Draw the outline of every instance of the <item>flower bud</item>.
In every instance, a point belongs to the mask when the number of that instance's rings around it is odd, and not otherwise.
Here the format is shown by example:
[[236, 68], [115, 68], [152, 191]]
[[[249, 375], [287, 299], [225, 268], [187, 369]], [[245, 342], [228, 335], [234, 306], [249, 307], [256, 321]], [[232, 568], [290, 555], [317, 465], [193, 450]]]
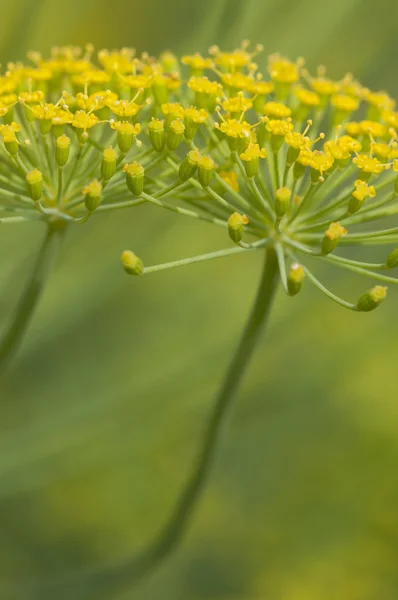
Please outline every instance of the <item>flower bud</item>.
[[208, 117], [208, 113], [203, 109], [199, 110], [193, 107], [191, 107], [185, 110], [184, 117], [185, 130], [184, 135], [187, 140], [193, 140], [195, 137], [200, 125], [201, 124], [205, 123]]
[[306, 165], [301, 164], [300, 162], [296, 161], [294, 164], [293, 171], [293, 175], [295, 180], [297, 181], [303, 177], [305, 173], [306, 169]]
[[265, 148], [260, 148], [259, 144], [255, 144], [251, 143], [244, 152], [240, 154], [240, 158], [243, 162], [245, 167], [246, 173], [248, 178], [253, 178], [258, 174], [259, 164], [260, 158], [267, 158], [267, 152]]
[[51, 131], [52, 127], [52, 118], [48, 119], [39, 119], [39, 129], [42, 135], [46, 135], [47, 134]]
[[228, 222], [228, 230], [230, 238], [236, 243], [240, 243], [243, 237], [244, 226], [248, 224], [249, 220], [246, 215], [242, 215], [236, 212], [229, 217]]
[[171, 123], [166, 135], [166, 142], [167, 146], [171, 151], [176, 150], [183, 140], [184, 137], [185, 127], [184, 123], [179, 119], [174, 119]]
[[152, 90], [156, 104], [161, 105], [167, 103], [169, 98], [169, 94], [167, 86], [164, 78], [161, 75], [154, 78], [153, 83]]
[[377, 308], [382, 301], [386, 298], [388, 289], [387, 287], [377, 285], [372, 289], [362, 295], [359, 299], [357, 305], [357, 310], [361, 312], [369, 312]]
[[75, 128], [76, 134], [77, 137], [79, 142], [83, 145], [85, 145], [88, 141], [89, 137], [89, 133], [85, 130], [81, 128]]
[[19, 149], [19, 145], [18, 141], [14, 132], [8, 132], [5, 136], [3, 133], [3, 139], [4, 145], [7, 151], [12, 157], [16, 157], [18, 155]]
[[292, 146], [289, 146], [286, 156], [286, 164], [289, 168], [290, 167], [295, 163], [300, 153], [300, 148], [296, 148]]
[[303, 266], [297, 263], [293, 263], [290, 268], [288, 275], [288, 290], [290, 296], [295, 296], [301, 291], [304, 280], [306, 275]]
[[199, 170], [198, 175], [198, 179], [202, 186], [207, 187], [209, 186], [213, 178], [214, 172], [216, 166], [214, 161], [209, 157], [202, 157], [198, 163]]
[[101, 172], [103, 181], [107, 181], [112, 178], [116, 171], [117, 165], [117, 156], [116, 151], [112, 148], [114, 147], [110, 147], [104, 150], [103, 155], [101, 166]]
[[333, 251], [337, 247], [339, 243], [341, 238], [347, 234], [347, 230], [338, 222], [332, 222], [325, 234], [323, 239], [321, 248], [322, 254], [326, 255]]
[[58, 137], [56, 141], [56, 161], [59, 167], [64, 167], [68, 161], [70, 153], [70, 148], [71, 140], [67, 135], [63, 135]]
[[395, 248], [389, 255], [386, 262], [386, 266], [389, 268], [394, 268], [398, 267], [398, 248]]
[[199, 161], [201, 156], [198, 150], [194, 150], [189, 152], [181, 163], [179, 170], [179, 178], [181, 182], [185, 182], [189, 180], [196, 173]]
[[140, 276], [144, 270], [144, 266], [142, 261], [134, 252], [127, 250], [122, 253], [121, 258], [121, 262], [124, 269], [129, 275]]
[[28, 187], [29, 194], [32, 199], [37, 202], [42, 198], [43, 192], [43, 176], [41, 170], [35, 169], [30, 172], [26, 174], [26, 179]]
[[152, 119], [148, 126], [150, 140], [155, 151], [159, 152], [163, 152], [165, 145], [164, 122], [158, 119]]
[[94, 180], [94, 181], [83, 189], [83, 193], [85, 194], [85, 205], [87, 209], [90, 213], [95, 211], [101, 203], [102, 185], [98, 180]]
[[123, 170], [126, 174], [126, 179], [127, 185], [130, 191], [133, 195], [138, 197], [142, 194], [144, 186], [144, 177], [145, 171], [143, 166], [136, 162], [131, 163], [133, 164], [126, 164]]
[[275, 200], [275, 212], [278, 217], [282, 217], [288, 212], [290, 205], [290, 201], [292, 193], [290, 189], [286, 187], [282, 187], [276, 191]]
[[127, 154], [131, 148], [134, 141], [136, 137], [141, 131], [141, 127], [138, 123], [134, 125], [127, 121], [118, 121], [111, 124], [112, 129], [114, 129], [117, 133], [117, 140], [118, 146], [122, 154]]

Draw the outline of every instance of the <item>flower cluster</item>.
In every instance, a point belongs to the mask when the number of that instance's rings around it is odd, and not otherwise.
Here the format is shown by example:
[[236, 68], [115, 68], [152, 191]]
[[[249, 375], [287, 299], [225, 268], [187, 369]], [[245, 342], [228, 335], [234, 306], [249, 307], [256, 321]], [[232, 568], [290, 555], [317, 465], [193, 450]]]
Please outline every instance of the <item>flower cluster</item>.
[[226, 255], [273, 247], [277, 253], [282, 284], [288, 295], [297, 295], [306, 277], [330, 298], [351, 310], [368, 311], [377, 307], [386, 294], [385, 286], [377, 285], [353, 303], [341, 299], [324, 286], [305, 265], [312, 258], [343, 267], [387, 284], [398, 280], [382, 272], [398, 266], [398, 251], [392, 249], [383, 264], [359, 262], [336, 254], [336, 249], [347, 246], [398, 243], [398, 227], [374, 230], [369, 224], [398, 213], [398, 146], [397, 139], [398, 117], [394, 100], [385, 92], [371, 92], [348, 74], [337, 82], [328, 78], [322, 66], [314, 77], [304, 69], [304, 60], [291, 61], [277, 54], [270, 56], [264, 75], [259, 68], [261, 46], [252, 50], [246, 42], [230, 53], [213, 46], [206, 57], [196, 53], [179, 59], [168, 52], [157, 58], [128, 49], [109, 51], [68, 47], [54, 49], [48, 59], [33, 51], [29, 56], [30, 64], [9, 64], [0, 81], [0, 223], [16, 223], [40, 219], [52, 224], [83, 223], [94, 214], [149, 203], [184, 216], [206, 221], [222, 228], [235, 245], [224, 250], [149, 268], [132, 251], [124, 251], [121, 262], [128, 273], [136, 275]]

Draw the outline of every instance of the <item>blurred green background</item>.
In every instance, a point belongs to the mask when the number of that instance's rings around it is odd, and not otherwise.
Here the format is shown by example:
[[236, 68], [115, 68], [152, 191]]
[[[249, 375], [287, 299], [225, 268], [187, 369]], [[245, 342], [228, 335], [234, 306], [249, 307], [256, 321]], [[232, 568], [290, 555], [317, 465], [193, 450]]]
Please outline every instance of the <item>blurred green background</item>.
[[[167, 519], [177, 495], [190, 470], [212, 402], [252, 300], [261, 258], [253, 255], [198, 265], [134, 281], [124, 275], [118, 264], [120, 250], [132, 246], [148, 265], [222, 246], [218, 230], [146, 207], [128, 213], [103, 215], [68, 233], [62, 256], [23, 347], [0, 385], [0, 598], [26, 600], [64, 598], [61, 593], [35, 592], [23, 587], [15, 596], [12, 586], [118, 560], [140, 549]], [[395, 600], [398, 596], [398, 510], [397, 295], [392, 289], [387, 302], [375, 313], [354, 315], [329, 302], [309, 285], [294, 302], [279, 293], [270, 328], [245, 380], [231, 426], [199, 509], [179, 550], [137, 588], [109, 596], [110, 600], [153, 600]], [[294, 0], [119, 0], [113, 3], [108, 0], [0, 0], [0, 61], [20, 60], [29, 48], [48, 52], [51, 45], [95, 43], [96, 48], [130, 46], [155, 53], [167, 48], [179, 53], [205, 49], [213, 43], [232, 49], [245, 37], [264, 44], [265, 54], [279, 51], [292, 57], [304, 55], [310, 69], [323, 62], [336, 78], [351, 70], [368, 85], [398, 95], [396, 23], [398, 19], [397, 0]], [[0, 326], [7, 321], [32, 265], [43, 230], [34, 224], [4, 227], [0, 231]], [[345, 297], [355, 299], [370, 283], [332, 270], [324, 275]], [[97, 596], [86, 588], [76, 598], [88, 600]]]

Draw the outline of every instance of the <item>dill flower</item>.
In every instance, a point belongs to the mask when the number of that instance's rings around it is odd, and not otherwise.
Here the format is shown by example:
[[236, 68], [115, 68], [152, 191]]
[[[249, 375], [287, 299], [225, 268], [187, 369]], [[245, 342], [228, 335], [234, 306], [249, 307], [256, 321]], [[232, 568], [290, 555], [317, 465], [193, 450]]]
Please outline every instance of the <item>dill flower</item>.
[[[395, 102], [386, 92], [368, 90], [348, 74], [337, 81], [329, 79], [323, 66], [313, 75], [307, 72], [302, 58], [292, 61], [278, 54], [270, 55], [266, 69], [260, 69], [261, 49], [244, 42], [237, 50], [225, 51], [213, 46], [206, 57], [196, 53], [178, 58], [168, 52], [157, 58], [128, 49], [95, 52], [90, 44], [84, 49], [68, 47], [54, 49], [48, 58], [33, 52], [29, 54], [30, 64], [11, 64], [8, 71], [0, 77], [0, 137], [4, 155], [0, 171], [0, 223], [8, 224], [41, 220], [52, 228], [84, 224], [88, 219], [106, 212], [148, 203], [185, 217], [200, 219], [219, 227], [225, 240], [232, 239], [236, 247], [227, 247], [222, 255], [271, 248], [277, 250], [280, 279], [287, 294], [296, 297], [307, 280], [338, 304], [355, 311], [374, 309], [386, 294], [370, 291], [366, 301], [346, 302], [312, 275], [308, 261], [321, 261], [390, 284], [397, 280], [384, 272], [392, 268], [394, 247], [387, 253], [385, 265], [350, 259], [346, 251], [355, 246], [398, 243], [398, 228], [378, 229], [378, 221], [397, 213], [398, 177], [397, 112]], [[158, 267], [145, 267], [125, 253], [123, 265], [129, 274], [140, 275], [155, 271]], [[195, 259], [181, 259], [177, 264], [188, 264]]]
[[[0, 371], [20, 344], [44, 285], [51, 260], [64, 232], [110, 211], [125, 210], [127, 218], [136, 205], [149, 204], [183, 219], [198, 219], [218, 228], [223, 249], [147, 267], [144, 259], [129, 248], [121, 254], [121, 268], [134, 278], [165, 270], [240, 254], [262, 253], [266, 258], [255, 303], [212, 411], [199, 458], [169, 522], [147, 552], [115, 568], [107, 581], [134, 579], [134, 564], [151, 568], [178, 543], [203, 487], [227, 413], [263, 329], [279, 282], [288, 296], [297, 298], [304, 286], [313, 285], [329, 299], [348, 310], [363, 313], [375, 310], [387, 297], [387, 284], [397, 285], [398, 279], [389, 273], [398, 266], [398, 227], [378, 224], [398, 213], [397, 113], [394, 102], [385, 91], [370, 91], [348, 75], [335, 82], [327, 77], [325, 67], [319, 67], [315, 76], [305, 71], [303, 58], [292, 61], [278, 54], [270, 55], [267, 68], [259, 70], [261, 46], [252, 50], [246, 41], [237, 50], [223, 51], [214, 45], [206, 57], [195, 53], [178, 59], [168, 51], [157, 58], [128, 49], [95, 52], [90, 44], [84, 50], [72, 47], [55, 48], [47, 59], [34, 52], [29, 54], [30, 64], [10, 64], [7, 72], [0, 76], [0, 225], [42, 221], [48, 230], [33, 273], [15, 316], [0, 342]], [[373, 280], [373, 285], [348, 302], [312, 273], [313, 262], [345, 269]], [[366, 262], [349, 256], [351, 248], [384, 245], [388, 246], [383, 262]]]

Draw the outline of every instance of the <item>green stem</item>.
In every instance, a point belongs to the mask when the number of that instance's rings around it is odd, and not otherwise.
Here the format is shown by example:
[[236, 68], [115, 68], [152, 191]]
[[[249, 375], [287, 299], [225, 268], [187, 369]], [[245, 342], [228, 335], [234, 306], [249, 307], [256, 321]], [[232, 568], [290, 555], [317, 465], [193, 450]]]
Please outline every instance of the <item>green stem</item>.
[[22, 342], [46, 283], [47, 278], [55, 258], [57, 246], [58, 246], [64, 230], [50, 225], [35, 266], [32, 275], [22, 296], [13, 319], [0, 342], [0, 374], [4, 370]]
[[205, 433], [201, 450], [190, 477], [182, 491], [170, 519], [160, 535], [149, 548], [136, 558], [122, 566], [118, 574], [114, 573], [114, 580], [125, 585], [134, 585], [144, 576], [151, 571], [177, 547], [185, 533], [198, 502], [202, 494], [213, 464], [224, 432], [227, 426], [233, 403], [244, 375], [269, 317], [270, 311], [277, 286], [279, 271], [277, 255], [274, 248], [266, 249], [266, 257], [264, 270], [255, 302], [241, 339], [216, 399]]
[[[71, 588], [90, 589], [99, 600], [115, 597], [115, 592], [132, 588], [148, 575], [179, 546], [203, 492], [215, 460], [217, 451], [228, 424], [228, 419], [241, 382], [269, 317], [278, 281], [278, 261], [274, 247], [266, 250], [266, 258], [263, 273], [255, 302], [241, 339], [213, 407], [202, 442], [200, 451], [191, 473], [178, 498], [174, 509], [167, 523], [155, 540], [139, 554], [116, 565], [111, 565], [99, 571], [95, 569], [62, 580], [62, 584], [66, 590], [69, 598]], [[57, 587], [61, 580], [54, 579], [47, 582], [43, 587], [48, 588]]]

